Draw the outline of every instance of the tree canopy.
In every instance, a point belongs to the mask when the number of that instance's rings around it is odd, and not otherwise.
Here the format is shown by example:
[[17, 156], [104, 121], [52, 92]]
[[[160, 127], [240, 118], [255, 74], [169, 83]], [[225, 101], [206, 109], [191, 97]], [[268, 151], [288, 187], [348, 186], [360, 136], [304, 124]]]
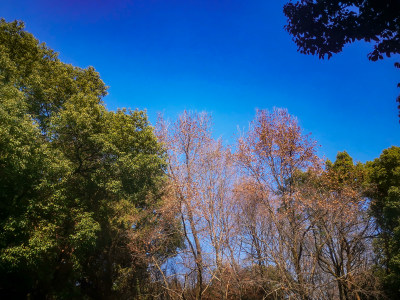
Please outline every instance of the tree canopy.
[[[317, 55], [322, 59], [326, 57], [329, 59], [332, 55], [341, 52], [344, 46], [355, 41], [364, 41], [373, 43], [373, 50], [368, 54], [368, 58], [372, 61], [376, 61], [400, 53], [400, 0], [348, 0], [342, 1], [336, 0], [332, 1], [326, 0], [299, 0], [301, 1], [289, 2], [284, 6], [284, 12], [287, 18], [287, 24], [285, 28], [292, 36], [294, 41], [298, 47], [298, 51], [305, 54]], [[400, 111], [400, 95], [397, 99], [399, 111]], [[394, 66], [398, 67], [400, 66], [397, 62]]]
[[288, 3], [284, 6], [284, 12], [288, 19], [288, 23], [285, 27], [292, 36], [301, 53], [317, 55], [321, 58], [327, 57], [329, 58], [334, 54], [341, 52], [345, 44], [351, 43], [357, 40], [363, 40], [367, 42], [374, 42], [374, 49], [370, 52], [368, 56], [370, 60], [374, 61], [381, 59], [385, 56], [389, 57], [393, 54], [400, 54], [400, 1], [383, 0], [349, 0], [345, 1], [309, 0], [302, 0]]
[[[128, 293], [132, 297], [140, 291], [131, 287], [147, 279], [147, 264], [142, 253], [151, 253], [149, 246], [152, 236], [148, 228], [156, 228], [163, 218], [156, 212], [160, 208], [165, 165], [164, 154], [143, 111], [119, 110], [115, 112], [107, 110], [102, 101], [107, 88], [93, 67], [82, 69], [61, 62], [55, 52], [24, 30], [24, 23], [16, 21], [10, 23], [0, 20], [0, 229], [0, 295], [7, 297], [45, 297], [68, 298], [75, 297], [110, 298]], [[173, 251], [173, 237], [170, 244], [164, 242], [164, 251]], [[163, 243], [161, 234], [156, 243]], [[159, 251], [157, 255], [166, 254]]]
[[375, 218], [379, 227], [379, 238], [376, 244], [376, 248], [383, 277], [386, 288], [390, 297], [397, 298], [400, 296], [400, 204], [400, 147], [395, 146], [384, 150], [380, 156], [373, 161], [367, 164], [371, 189], [369, 195], [372, 199], [371, 211]]

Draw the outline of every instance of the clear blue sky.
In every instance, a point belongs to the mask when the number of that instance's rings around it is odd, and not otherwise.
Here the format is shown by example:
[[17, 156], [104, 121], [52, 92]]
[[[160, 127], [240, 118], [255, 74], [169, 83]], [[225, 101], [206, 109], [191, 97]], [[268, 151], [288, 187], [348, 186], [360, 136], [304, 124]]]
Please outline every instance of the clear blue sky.
[[395, 86], [400, 79], [400, 70], [393, 68], [397, 57], [374, 63], [368, 61], [367, 54], [373, 46], [363, 43], [356, 43], [345, 48], [343, 52], [330, 60], [322, 61], [315, 57], [299, 54], [291, 38], [283, 29], [286, 21], [282, 11], [284, 0], [267, 1], [263, 0], [244, 1], [240, 0], [94, 0], [39, 0], [35, 1], [3, 0], [0, 4], [1, 16], [10, 21], [17, 19], [25, 21], [28, 31], [60, 53], [62, 61], [82, 67], [94, 66], [109, 87], [109, 94], [105, 99], [107, 107], [114, 110], [119, 107], [146, 109], [152, 123], [156, 118], [157, 112], [163, 112], [168, 117], [174, 118], [183, 109], [210, 111], [213, 115], [216, 135], [231, 142], [239, 127], [246, 127], [253, 117], [256, 108], [267, 109], [283, 107], [298, 118], [305, 131], [311, 133], [321, 146], [321, 153], [332, 160], [338, 151], [347, 150], [355, 160], [363, 162], [378, 157], [382, 150], [393, 145], [400, 145], [400, 127], [395, 98], [400, 92]]

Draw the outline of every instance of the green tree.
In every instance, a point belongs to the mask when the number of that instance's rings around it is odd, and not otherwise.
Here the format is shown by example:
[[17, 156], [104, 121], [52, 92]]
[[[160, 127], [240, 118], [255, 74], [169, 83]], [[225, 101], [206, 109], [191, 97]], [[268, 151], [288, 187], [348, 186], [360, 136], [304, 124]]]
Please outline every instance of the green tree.
[[48, 195], [46, 184], [43, 180], [43, 173], [49, 173], [51, 168], [58, 169], [55, 159], [52, 164], [50, 157], [51, 153], [47, 145], [43, 143], [43, 138], [30, 117], [24, 112], [25, 105], [22, 93], [12, 86], [1, 85], [0, 92], [1, 103], [0, 108], [0, 219], [1, 228], [0, 243], [0, 280], [1, 292], [10, 293], [14, 295], [19, 293], [26, 294], [25, 287], [34, 285], [34, 277], [47, 277], [46, 271], [42, 273], [46, 264], [46, 256], [54, 258], [52, 251], [55, 247], [54, 238], [56, 223], [52, 222], [43, 222], [42, 216], [46, 214], [50, 216], [52, 208], [47, 205]]
[[165, 161], [164, 150], [160, 147], [144, 112], [121, 110], [114, 112], [107, 110], [101, 100], [106, 94], [106, 87], [93, 67], [82, 69], [61, 62], [55, 52], [37, 41], [32, 34], [25, 31], [23, 23], [16, 21], [10, 23], [0, 20], [0, 229], [0, 296], [42, 298], [46, 297], [61, 298], [82, 297], [100, 299], [119, 297], [132, 298], [138, 293], [143, 293], [144, 289], [137, 290], [138, 283], [143, 286], [149, 276], [147, 256], [152, 255], [162, 256], [174, 251], [179, 241], [179, 236], [175, 234], [173, 222], [166, 228], [160, 211], [164, 180]]
[[371, 211], [376, 220], [379, 230], [379, 237], [376, 246], [376, 251], [378, 255], [380, 265], [382, 268], [382, 276], [387, 291], [390, 297], [395, 298], [400, 297], [400, 147], [394, 146], [383, 151], [379, 158], [367, 164], [369, 173], [369, 179], [371, 187], [369, 195], [372, 199]]

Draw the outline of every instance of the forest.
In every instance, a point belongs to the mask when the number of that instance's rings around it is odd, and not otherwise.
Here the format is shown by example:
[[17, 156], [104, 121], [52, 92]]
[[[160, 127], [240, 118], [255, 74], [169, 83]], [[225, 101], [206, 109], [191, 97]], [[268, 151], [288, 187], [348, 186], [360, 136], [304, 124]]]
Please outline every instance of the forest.
[[[124, 109], [112, 110], [106, 108], [104, 101], [108, 88], [93, 67], [81, 68], [62, 62], [57, 53], [25, 30], [24, 22], [0, 20], [0, 299], [197, 299], [303, 299], [400, 299], [400, 146], [382, 149], [381, 156], [365, 163], [357, 162], [345, 151], [338, 153], [334, 162], [320, 156], [318, 141], [301, 127], [297, 118], [284, 108], [258, 109], [248, 127], [238, 131], [232, 144], [214, 136], [212, 113], [184, 110], [173, 120], [160, 113], [156, 124], [150, 124], [145, 111]], [[330, 49], [317, 46], [308, 51], [321, 56], [337, 53], [342, 48]], [[373, 50], [372, 61], [380, 55], [388, 52], [384, 45]], [[288, 30], [299, 37], [297, 20], [294, 16]], [[287, 14], [295, 14], [294, 6], [285, 7]], [[346, 37], [342, 45], [352, 39]]]

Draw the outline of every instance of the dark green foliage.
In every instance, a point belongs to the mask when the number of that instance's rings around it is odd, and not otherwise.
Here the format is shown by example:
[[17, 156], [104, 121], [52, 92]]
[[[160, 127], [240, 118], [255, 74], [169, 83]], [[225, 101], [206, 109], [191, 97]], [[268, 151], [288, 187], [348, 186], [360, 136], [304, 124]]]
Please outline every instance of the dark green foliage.
[[372, 199], [371, 211], [376, 220], [379, 227], [379, 237], [376, 244], [376, 248], [381, 268], [380, 272], [384, 282], [388, 294], [392, 299], [400, 297], [400, 147], [394, 147], [384, 150], [380, 157], [367, 164], [369, 172], [369, 176], [371, 187], [369, 195]]
[[332, 1], [324, 0], [302, 0], [288, 3], [284, 6], [284, 12], [288, 19], [288, 23], [285, 27], [291, 35], [302, 53], [317, 55], [321, 58], [327, 57], [329, 58], [334, 54], [341, 52], [345, 44], [353, 42], [357, 40], [363, 40], [368, 42], [375, 41], [374, 49], [369, 55], [369, 59], [375, 61], [383, 58], [384, 55], [389, 57], [393, 54], [400, 54], [400, 13], [400, 1], [396, 0], [348, 0], [342, 1], [336, 0]]
[[[285, 28], [292, 36], [294, 41], [298, 47], [298, 51], [305, 54], [317, 55], [321, 58], [329, 58], [334, 54], [341, 52], [344, 46], [355, 41], [359, 41], [374, 42], [374, 49], [368, 54], [368, 58], [373, 61], [400, 54], [400, 0], [347, 0], [343, 1], [335, 0], [299, 0], [301, 1], [288, 2], [284, 7], [284, 12], [289, 21]], [[399, 111], [400, 113], [400, 95], [397, 99]], [[394, 63], [397, 68], [399, 63]]]
[[[31, 34], [24, 31], [24, 24], [16, 21], [11, 23], [0, 20], [0, 268], [0, 297], [16, 298], [30, 296], [34, 298], [96, 298], [132, 297], [136, 292], [137, 282], [145, 282], [147, 276], [147, 264], [143, 257], [133, 255], [133, 247], [139, 254], [140, 230], [148, 232], [159, 223], [154, 213], [159, 205], [164, 176], [165, 163], [163, 153], [143, 112], [120, 110], [116, 112], [107, 111], [101, 100], [106, 94], [106, 87], [93, 67], [82, 69], [60, 62], [55, 52], [37, 41]], [[168, 241], [167, 251], [173, 251], [175, 243]], [[140, 227], [132, 228], [133, 223], [141, 223]]]

